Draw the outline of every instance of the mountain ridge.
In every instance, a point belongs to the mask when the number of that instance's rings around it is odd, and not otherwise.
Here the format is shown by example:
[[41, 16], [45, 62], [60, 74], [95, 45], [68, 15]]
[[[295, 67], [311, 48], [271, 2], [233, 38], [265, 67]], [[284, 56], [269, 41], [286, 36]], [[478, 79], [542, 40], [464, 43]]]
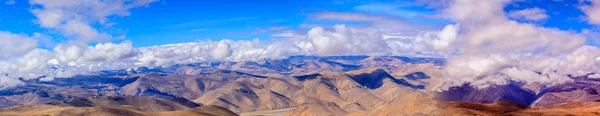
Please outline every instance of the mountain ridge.
[[[130, 96], [132, 100], [141, 99], [135, 97], [148, 97], [152, 103], [158, 103], [162, 100], [167, 99], [171, 100], [184, 99], [185, 103], [218, 106], [229, 110], [235, 113], [241, 113], [296, 108], [290, 111], [288, 115], [314, 115], [331, 111], [332, 115], [361, 115], [410, 114], [428, 114], [435, 113], [433, 109], [445, 109], [437, 104], [457, 102], [492, 104], [498, 102], [509, 102], [528, 106], [541, 107], [570, 102], [590, 102], [597, 101], [600, 97], [597, 93], [599, 81], [585, 77], [573, 77], [574, 82], [549, 86], [533, 83], [511, 82], [505, 85], [498, 85], [487, 88], [476, 88], [466, 85], [453, 87], [446, 91], [432, 91], [442, 83], [447, 75], [442, 68], [444, 60], [432, 58], [417, 58], [386, 56], [331, 56], [327, 57], [305, 56], [297, 56], [286, 59], [234, 62], [208, 62], [185, 64], [151, 68], [141, 67], [121, 70], [105, 71], [88, 75], [80, 75], [70, 78], [57, 78], [53, 81], [23, 80], [26, 84], [23, 86], [0, 91], [0, 107], [10, 107], [22, 105], [33, 105], [48, 104], [67, 107], [92, 106], [101, 102], [116, 104], [107, 99], [111, 97]], [[178, 105], [164, 105], [176, 109], [167, 111], [186, 111], [190, 109]], [[137, 106], [130, 103], [124, 107], [118, 107], [128, 110]], [[134, 108], [138, 112], [150, 112], [145, 108]], [[91, 99], [95, 97], [106, 100]], [[410, 107], [406, 104], [415, 104]], [[416, 103], [428, 103], [422, 105]]]

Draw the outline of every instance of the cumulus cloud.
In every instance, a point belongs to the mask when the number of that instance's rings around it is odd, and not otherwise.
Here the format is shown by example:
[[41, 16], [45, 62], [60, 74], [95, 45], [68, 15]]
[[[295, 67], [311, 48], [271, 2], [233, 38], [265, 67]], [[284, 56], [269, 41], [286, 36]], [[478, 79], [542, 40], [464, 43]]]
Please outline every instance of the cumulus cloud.
[[135, 64], [138, 66], [161, 66], [186, 63], [190, 63], [215, 60], [227, 61], [257, 60], [271, 58], [283, 58], [292, 55], [296, 55], [303, 54], [300, 47], [296, 45], [294, 41], [284, 40], [280, 41], [262, 42], [257, 39], [252, 40], [223, 40], [218, 42], [212, 41], [206, 41], [183, 43], [139, 48], [141, 53], [135, 58], [140, 61]]
[[544, 20], [548, 18], [548, 15], [547, 15], [545, 10], [538, 8], [531, 8], [527, 9], [520, 10], [514, 11], [512, 11], [508, 13], [508, 16], [515, 19], [520, 19], [532, 21], [539, 21]]
[[563, 73], [577, 75], [575, 76], [580, 76], [585, 75], [589, 73], [596, 73], [600, 71], [600, 48], [595, 47], [591, 46], [583, 46], [573, 52], [566, 57], [564, 64], [564, 70], [562, 70]]
[[212, 48], [211, 52], [211, 56], [214, 58], [219, 60], [227, 57], [231, 55], [232, 53], [232, 51], [229, 44], [225, 41], [220, 41], [222, 42], [219, 42], [216, 46]]
[[118, 44], [111, 43], [97, 44], [96, 46], [92, 47], [88, 47], [86, 51], [84, 53], [82, 58], [80, 59], [84, 62], [97, 62], [101, 61], [112, 62], [117, 62], [123, 59], [129, 58], [134, 56], [137, 55], [137, 49], [135, 49], [130, 41], [125, 41], [125, 42]]
[[99, 44], [95, 46], [83, 47], [72, 45], [68, 45], [62, 44], [55, 47], [53, 51], [38, 48], [29, 51], [25, 54], [17, 59], [12, 61], [0, 61], [0, 73], [9, 74], [8, 77], [13, 78], [34, 79], [46, 76], [47, 78], [62, 77], [70, 77], [77, 74], [83, 74], [96, 71], [128, 68], [134, 66], [135, 61], [131, 58], [138, 55], [137, 49], [131, 46], [131, 42], [124, 42], [119, 44], [109, 43]]
[[496, 54], [488, 55], [481, 54], [479, 55], [462, 55], [449, 58], [447, 66], [444, 68], [450, 76], [446, 83], [438, 89], [444, 90], [453, 86], [459, 86], [463, 84], [469, 84], [478, 88], [483, 88], [498, 85], [502, 85], [506, 84], [510, 81], [526, 82], [527, 83], [537, 82], [543, 84], [553, 85], [571, 81], [572, 79], [567, 76], [567, 74], [573, 74], [574, 69], [565, 68], [569, 62], [554, 57], [542, 56], [535, 56], [523, 54], [504, 54], [500, 55]]
[[[138, 60], [130, 58], [138, 55], [138, 49], [131, 46], [131, 42], [127, 41], [119, 44], [109, 43], [102, 43], [95, 46], [86, 46], [90, 42], [104, 42], [112, 38], [110, 34], [100, 31], [93, 26], [97, 24], [104, 25], [114, 25], [107, 18], [111, 16], [126, 16], [130, 14], [129, 9], [149, 5], [157, 0], [29, 0], [31, 7], [30, 11], [37, 19], [36, 21], [41, 27], [56, 30], [64, 36], [69, 38], [73, 38], [74, 42], [58, 44], [52, 51], [38, 48], [38, 39], [41, 40], [46, 47], [51, 47], [46, 36], [37, 33], [32, 36], [15, 34], [8, 32], [0, 31], [0, 52], [3, 52], [0, 56], [0, 72], [10, 74], [0, 81], [0, 89], [7, 88], [1, 85], [8, 85], [12, 86], [21, 84], [10, 84], [7, 82], [15, 82], [14, 78], [33, 79], [43, 76], [50, 80], [55, 76], [66, 77], [91, 71], [105, 70], [110, 69], [125, 68], [133, 66]], [[6, 60], [14, 57], [15, 60]]]
[[[444, 9], [445, 13], [452, 19], [458, 22], [464, 21], [481, 22], [486, 22], [492, 20], [503, 20], [505, 13], [503, 9], [506, 4], [510, 2], [510, 0], [487, 0], [483, 1], [479, 0], [454, 0], [449, 3], [448, 7]], [[430, 1], [433, 2], [435, 1]]]
[[209, 49], [208, 46], [204, 46], [199, 44], [193, 43], [182, 43], [180, 44], [174, 44], [159, 46], [154, 46], [143, 48], [139, 48], [141, 53], [138, 57], [139, 62], [135, 63], [138, 65], [147, 66], [160, 66], [173, 64], [177, 63], [199, 61], [206, 60], [206, 56], [202, 56], [202, 54], [206, 55], [208, 53], [202, 53], [204, 50]]
[[458, 25], [447, 25], [440, 31], [438, 35], [438, 39], [433, 39], [431, 43], [432, 45], [433, 43], [433, 49], [436, 50], [442, 50], [448, 48], [452, 42], [456, 39], [458, 35], [459, 27]]
[[[448, 49], [452, 51], [457, 51], [455, 54], [448, 56], [448, 65], [444, 68], [448, 73], [447, 82], [442, 85], [439, 89], [447, 89], [448, 87], [468, 84], [480, 88], [506, 84], [510, 81], [529, 82], [537, 82], [545, 84], [554, 84], [567, 82], [571, 80], [567, 75], [581, 76], [591, 72], [598, 72], [596, 67], [598, 63], [594, 61], [597, 53], [592, 53], [594, 47], [581, 47], [585, 44], [586, 38], [582, 35], [577, 33], [542, 27], [531, 24], [521, 23], [507, 19], [513, 15], [518, 15], [528, 20], [532, 20], [536, 19], [526, 15], [540, 14], [543, 11], [532, 9], [527, 9], [523, 11], [516, 11], [508, 14], [503, 11], [504, 7], [512, 1], [508, 0], [453, 0], [447, 7], [443, 8], [445, 13], [460, 26], [458, 29], [459, 33]], [[583, 52], [588, 52], [595, 55], [584, 55]], [[566, 54], [569, 54], [566, 58], [560, 57]]]
[[15, 34], [8, 32], [4, 31], [0, 31], [0, 54], [0, 60], [15, 57], [22, 55], [28, 51], [33, 49], [37, 47], [37, 40], [30, 37], [26, 35]]
[[377, 30], [369, 28], [365, 29], [350, 28], [343, 25], [335, 25], [333, 31], [327, 31], [320, 27], [312, 28], [307, 34], [307, 39], [314, 47], [316, 54], [321, 55], [332, 55], [355, 54], [373, 54], [384, 53], [389, 50], [388, 46], [384, 40], [382, 39], [382, 35], [379, 34]]
[[587, 5], [579, 7], [585, 12], [586, 16], [588, 23], [596, 25], [600, 25], [600, 1], [598, 0], [584, 0], [591, 2], [591, 5]]
[[461, 39], [457, 41], [460, 51], [464, 53], [471, 53], [475, 54], [482, 53], [531, 53], [536, 52], [554, 55], [571, 51], [585, 44], [585, 37], [581, 35], [571, 32], [563, 31], [556, 29], [540, 27], [535, 25], [522, 23], [514, 21], [508, 20], [503, 8], [510, 1], [506, 0], [472, 1], [474, 0], [456, 0], [445, 10], [461, 27], [460, 31], [464, 34], [459, 35]]
[[600, 48], [589, 46], [583, 46], [570, 53], [564, 58], [551, 56], [527, 54], [518, 54], [474, 55], [462, 55], [449, 58], [448, 63], [445, 69], [451, 77], [444, 87], [439, 87], [443, 89], [453, 86], [458, 86], [468, 82], [470, 85], [481, 88], [497, 85], [502, 85], [508, 83], [508, 81], [516, 81], [529, 83], [534, 82], [551, 85], [572, 81], [572, 79], [567, 75], [576, 76], [584, 76], [590, 74], [595, 74], [588, 77], [593, 78], [597, 78], [596, 74], [600, 72], [600, 62]]
[[56, 58], [61, 62], [70, 62], [75, 61], [82, 56], [84, 51], [82, 47], [78, 46], [69, 45], [63, 44], [59, 44], [61, 45], [57, 45], [54, 49], [55, 55], [56, 53]]
[[540, 53], [544, 53], [554, 55], [571, 51], [585, 44], [585, 37], [575, 33], [563, 31], [555, 29], [551, 29], [540, 27], [530, 24], [523, 24], [512, 21], [494, 21], [492, 22], [488, 22], [476, 25], [471, 25], [463, 24], [463, 31], [467, 34], [461, 35], [462, 41], [464, 41], [459, 44], [464, 48], [460, 48], [461, 52], [470, 53], [512, 53], [510, 52], [531, 53], [535, 52]]
[[146, 6], [157, 0], [82, 0], [30, 0], [29, 3], [33, 6], [30, 11], [34, 14], [37, 19], [37, 23], [39, 23], [41, 27], [46, 28], [56, 29], [70, 37], [76, 38], [83, 42], [94, 41], [103, 41], [111, 38], [108, 33], [99, 32], [96, 28], [92, 27], [92, 24], [99, 23], [103, 25], [106, 24], [110, 24], [107, 17], [112, 16], [126, 16], [130, 14], [129, 9], [142, 6]]

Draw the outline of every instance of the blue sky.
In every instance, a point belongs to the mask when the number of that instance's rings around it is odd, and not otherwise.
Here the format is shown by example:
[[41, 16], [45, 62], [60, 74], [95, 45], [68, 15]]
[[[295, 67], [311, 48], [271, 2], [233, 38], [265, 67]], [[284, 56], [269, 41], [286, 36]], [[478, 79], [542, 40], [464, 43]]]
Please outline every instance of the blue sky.
[[594, 27], [586, 23], [585, 19], [583, 17], [585, 14], [577, 7], [584, 4], [578, 1], [574, 0], [567, 0], [558, 2], [550, 0], [536, 0], [534, 1], [524, 1], [513, 3], [509, 5], [505, 8], [505, 11], [517, 10], [522, 9], [537, 7], [546, 10], [549, 17], [546, 21], [536, 23], [542, 26], [553, 28], [558, 28], [562, 30], [573, 30], [580, 31], [583, 29], [590, 29]]
[[[155, 2], [146, 7], [139, 7], [130, 9], [131, 14], [128, 16], [112, 16], [108, 18], [116, 24], [111, 27], [107, 27], [99, 25], [94, 26], [100, 30], [105, 30], [109, 32], [113, 35], [118, 35], [125, 34], [127, 40], [131, 40], [136, 47], [187, 42], [202, 40], [219, 40], [223, 39], [244, 40], [248, 40], [256, 38], [263, 40], [268, 40], [272, 38], [269, 35], [286, 30], [302, 30], [302, 25], [314, 25], [329, 26], [340, 23], [332, 21], [317, 21], [310, 18], [311, 15], [323, 12], [361, 12], [370, 13], [376, 15], [386, 15], [395, 16], [403, 18], [409, 18], [418, 13], [433, 13], [435, 9], [429, 9], [418, 6], [407, 6], [399, 7], [390, 5], [384, 9], [360, 8], [357, 6], [366, 5], [375, 5], [375, 7], [392, 3], [388, 1], [329, 1], [317, 0], [297, 1], [275, 0], [248, 1], [240, 0], [210, 0], [194, 1], [172, 0], [165, 0], [163, 1]], [[48, 29], [42, 28], [35, 22], [36, 18], [30, 11], [30, 4], [26, 1], [15, 1], [15, 4], [0, 4], [0, 30], [9, 31], [15, 33], [31, 34], [36, 32], [51, 35], [56, 42], [61, 42], [68, 39]], [[402, 13], [408, 13], [407, 17]], [[118, 39], [112, 41], [123, 41]]]
[[[363, 1], [313, 0], [299, 1], [277, 0], [246, 1], [242, 0], [205, 0], [199, 1], [165, 0], [150, 4], [146, 7], [139, 7], [130, 9], [131, 14], [127, 16], [113, 16], [107, 17], [115, 24], [109, 27], [96, 24], [92, 26], [111, 35], [125, 35], [126, 39], [132, 41], [136, 47], [178, 43], [205, 40], [213, 40], [217, 41], [222, 39], [243, 40], [250, 40], [256, 38], [263, 40], [274, 39], [270, 35], [287, 30], [308, 30], [302, 25], [317, 25], [327, 27], [337, 24], [358, 24], [350, 22], [314, 20], [311, 15], [324, 12], [344, 12], [361, 13], [393, 17], [415, 23], [423, 23], [443, 26], [453, 22], [442, 19], [436, 19], [420, 18], [420, 16], [435, 15], [436, 9], [417, 4], [412, 1], [391, 1], [387, 0], [379, 1], [373, 0]], [[584, 29], [596, 29], [581, 18], [584, 14], [577, 6], [583, 5], [577, 1], [566, 1], [558, 2], [547, 0], [513, 2], [505, 8], [505, 12], [535, 7], [541, 8], [548, 11], [549, 19], [533, 23], [537, 25], [564, 30], [580, 31]], [[31, 7], [28, 1], [18, 0], [11, 4], [0, 4], [0, 30], [23, 34], [42, 33], [51, 36], [55, 43], [60, 43], [69, 39], [57, 33], [52, 29], [42, 28], [35, 22], [36, 18], [30, 11]], [[114, 39], [116, 43], [124, 39]]]

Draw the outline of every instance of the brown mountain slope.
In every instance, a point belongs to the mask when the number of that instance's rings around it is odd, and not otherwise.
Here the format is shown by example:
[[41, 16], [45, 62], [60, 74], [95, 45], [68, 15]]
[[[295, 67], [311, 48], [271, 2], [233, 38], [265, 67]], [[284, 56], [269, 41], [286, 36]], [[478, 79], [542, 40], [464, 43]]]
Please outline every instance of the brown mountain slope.
[[0, 107], [5, 107], [19, 105], [29, 105], [42, 104], [58, 101], [58, 100], [53, 98], [56, 97], [51, 95], [53, 94], [49, 94], [45, 92], [37, 92], [33, 93], [29, 93], [21, 94], [6, 96], [0, 96]]
[[[297, 104], [310, 103], [323, 103], [332, 102], [349, 112], [358, 112], [367, 111], [383, 105], [387, 101], [394, 97], [411, 92], [411, 85], [396, 79], [381, 69], [366, 70], [354, 71], [347, 74], [340, 72], [327, 70], [319, 73], [299, 76], [294, 76], [287, 78], [239, 78], [215, 90], [209, 91], [199, 98], [193, 101], [197, 103], [222, 106], [236, 112], [245, 112], [261, 110], [268, 110], [295, 107]], [[370, 89], [366, 86], [377, 86]], [[389, 99], [381, 99], [384, 96]], [[373, 81], [368, 78], [375, 78]]]
[[595, 116], [600, 115], [600, 102], [573, 102], [551, 105], [544, 107], [528, 107], [520, 105], [515, 103], [503, 102], [498, 102], [490, 104], [473, 103], [459, 102], [447, 102], [445, 103], [439, 104], [440, 108], [439, 110], [435, 111], [432, 115], [446, 116], [451, 115], [469, 115], [492, 116], [502, 115], [511, 116], [547, 116], [551, 115], [556, 116]]
[[305, 103], [300, 105], [290, 113], [286, 114], [286, 116], [342, 116], [348, 114], [348, 112], [343, 109], [340, 108], [337, 104], [330, 102], [323, 102], [321, 103]]
[[530, 105], [533, 106], [544, 106], [561, 103], [568, 102], [592, 102], [600, 100], [600, 96], [597, 90], [600, 90], [600, 82], [595, 80], [587, 80], [577, 79], [572, 83], [567, 83], [557, 86], [549, 87], [540, 91], [543, 94]]
[[348, 114], [351, 116], [394, 116], [417, 115], [453, 116], [473, 115], [480, 116], [539, 116], [554, 115], [561, 116], [570, 115], [577, 116], [600, 115], [600, 102], [570, 102], [540, 107], [530, 107], [518, 104], [519, 103], [503, 102], [496, 102], [487, 104], [483, 103], [463, 102], [441, 102], [426, 94], [416, 92], [411, 94], [396, 98], [385, 105], [376, 109], [370, 111]]
[[261, 86], [256, 86], [248, 82], [244, 81], [235, 81], [231, 83], [216, 90], [208, 92], [203, 96], [195, 100], [193, 102], [206, 104], [211, 105], [216, 105], [224, 107], [229, 109], [235, 112], [246, 112], [260, 110], [268, 110], [286, 108], [292, 107], [296, 106], [296, 102], [285, 96], [278, 93], [272, 91]]
[[433, 98], [422, 93], [416, 92], [412, 92], [414, 93], [406, 93], [409, 95], [405, 95], [401, 97], [397, 97], [392, 100], [385, 105], [372, 111], [368, 112], [353, 114], [354, 115], [359, 116], [363, 115], [382, 116], [394, 116], [399, 115], [397, 116], [406, 115], [429, 114], [433, 111], [437, 109], [438, 109], [436, 105], [438, 102], [434, 99]]
[[497, 102], [488, 104], [461, 102], [453, 102], [435, 103], [417, 100], [413, 102], [408, 101], [403, 104], [393, 103], [388, 106], [383, 107], [383, 109], [379, 109], [369, 113], [360, 113], [352, 114], [353, 116], [366, 115], [380, 115], [393, 116], [416, 115], [454, 116], [462, 116], [466, 115], [473, 116], [595, 116], [600, 115], [600, 102], [572, 102], [553, 105], [542, 107], [528, 107], [516, 103], [506, 102]]
[[193, 100], [195, 102], [210, 105], [216, 105], [224, 107], [236, 112], [245, 112], [286, 108], [295, 107], [299, 104], [308, 103], [315, 103], [322, 104], [332, 102], [348, 112], [361, 112], [370, 110], [381, 106], [394, 97], [403, 95], [412, 92], [413, 85], [404, 82], [400, 79], [396, 79], [383, 70], [374, 68], [372, 69], [359, 70], [346, 73], [328, 70], [313, 74], [298, 76], [292, 76], [288, 78], [239, 78], [224, 85], [214, 90], [208, 91], [198, 98]]
[[189, 101], [183, 98], [155, 98], [136, 96], [100, 96], [102, 97], [79, 98], [74, 98], [68, 101], [64, 102], [54, 102], [49, 104], [60, 106], [86, 107], [120, 107], [125, 106], [137, 109], [142, 111], [149, 112], [160, 112], [169, 111], [186, 110], [197, 107], [201, 106], [201, 105]]
[[373, 67], [388, 68], [399, 67], [405, 64], [403, 61], [397, 58], [390, 57], [384, 56], [373, 56], [369, 57], [360, 61], [359, 62], [359, 63], [368, 67]]
[[73, 116], [92, 115], [101, 116], [99, 115], [110, 116], [181, 116], [185, 115], [204, 116], [236, 116], [238, 115], [224, 108], [216, 106], [202, 106], [197, 108], [186, 110], [173, 111], [163, 112], [146, 112], [132, 108], [124, 106], [125, 107], [78, 107], [64, 106], [42, 105], [22, 105], [24, 106], [19, 106], [1, 109], [0, 110], [0, 115], [5, 116], [28, 116], [33, 115], [56, 116]]
[[220, 88], [228, 84], [237, 79], [242, 78], [265, 78], [265, 77], [244, 73], [235, 71], [218, 69], [203, 74], [197, 75], [172, 75], [152, 74], [148, 74], [140, 75], [140, 78], [129, 84], [128, 84], [121, 89], [120, 92], [125, 95], [140, 96], [146, 96], [163, 98], [168, 97], [172, 98], [176, 97], [183, 97], [187, 99], [192, 100], [196, 99], [200, 97], [207, 92]]
[[438, 104], [439, 109], [441, 110], [437, 110], [430, 114], [437, 115], [476, 115], [484, 116], [499, 115], [503, 115], [514, 112], [518, 112], [518, 111], [526, 109], [528, 107], [514, 103], [506, 102], [497, 102], [490, 104], [473, 103], [459, 102], [448, 102], [444, 103]]
[[568, 115], [581, 116], [587, 116], [600, 115], [600, 102], [568, 102], [570, 103], [566, 103], [551, 105], [544, 107], [537, 107], [531, 108], [517, 112], [512, 112], [507, 114], [514, 115], [547, 115], [564, 116]]
[[405, 79], [398, 79], [392, 76], [385, 71], [381, 69], [375, 68], [365, 68], [363, 69], [346, 72], [346, 75], [350, 76], [354, 80], [358, 83], [368, 88], [371, 88], [370, 91], [373, 95], [377, 95], [381, 99], [384, 101], [389, 101], [396, 97], [406, 95], [416, 90], [410, 87], [415, 87], [417, 86], [406, 82]]

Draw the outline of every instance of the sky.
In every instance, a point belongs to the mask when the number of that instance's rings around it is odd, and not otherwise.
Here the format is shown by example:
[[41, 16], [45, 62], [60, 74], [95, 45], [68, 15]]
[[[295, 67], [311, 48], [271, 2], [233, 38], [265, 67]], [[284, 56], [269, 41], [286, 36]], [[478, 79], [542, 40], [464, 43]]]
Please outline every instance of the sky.
[[[157, 1], [138, 7], [128, 9], [129, 15], [125, 16], [107, 16], [111, 22], [111, 26], [92, 24], [96, 29], [108, 32], [114, 36], [119, 36], [123, 35], [126, 40], [132, 41], [134, 46], [138, 47], [189, 42], [203, 40], [213, 40], [217, 41], [222, 39], [241, 40], [249, 40], [257, 38], [266, 40], [273, 39], [272, 35], [288, 30], [305, 30], [314, 25], [331, 26], [338, 23], [331, 21], [320, 21], [311, 19], [311, 15], [313, 15], [324, 12], [360, 12], [378, 14], [386, 14], [387, 11], [370, 11], [366, 8], [360, 9], [359, 6], [373, 4], [384, 4], [377, 1], [343, 1], [324, 1], [320, 0], [298, 1], [272, 0], [251, 1], [235, 0], [214, 0], [194, 1], [172, 0], [166, 0], [162, 1]], [[28, 1], [17, 1], [5, 0], [0, 9], [0, 26], [3, 30], [22, 34], [43, 33], [53, 37], [52, 41], [56, 43], [64, 42], [70, 39], [50, 29], [42, 27], [36, 22], [37, 18], [32, 12], [31, 3]], [[410, 6], [405, 8], [410, 11], [409, 15], [415, 15], [411, 12], [426, 12], [430, 13], [434, 10]], [[111, 40], [116, 42], [123, 41], [118, 39]], [[411, 16], [399, 16], [405, 18]]]
[[[91, 24], [95, 28], [115, 36], [110, 42], [121, 42], [129, 39], [135, 47], [140, 47], [169, 44], [207, 40], [212, 40], [216, 41], [224, 39], [239, 40], [251, 40], [257, 38], [263, 40], [276, 39], [271, 35], [290, 30], [298, 31], [307, 30], [312, 26], [331, 26], [337, 24], [358, 24], [362, 22], [353, 22], [318, 20], [310, 17], [314, 15], [325, 12], [334, 12], [357, 13], [390, 17], [417, 23], [430, 24], [440, 26], [451, 23], [449, 20], [420, 18], [419, 16], [434, 15], [437, 9], [427, 7], [427, 5], [418, 4], [414, 1], [326, 1], [319, 0], [299, 1], [273, 0], [254, 1], [226, 0], [187, 1], [177, 0], [154, 1], [146, 5], [127, 9], [130, 15], [124, 16], [106, 16], [110, 21], [109, 25]], [[562, 11], [545, 13], [549, 18], [532, 23], [549, 28], [555, 28], [580, 32], [585, 29], [595, 29], [580, 17], [585, 15], [582, 10], [576, 7], [586, 3], [576, 1], [520, 1], [509, 4], [504, 10], [508, 12], [514, 10], [533, 8], [539, 8], [546, 11]], [[55, 44], [70, 41], [71, 37], [66, 37], [52, 29], [42, 27], [38, 24], [36, 16], [31, 12], [32, 8], [30, 1], [22, 0], [4, 0], [0, 8], [0, 26], [2, 30], [20, 34], [27, 34], [40, 33], [52, 37], [50, 41]], [[89, 45], [98, 44], [94, 42]], [[54, 47], [50, 45], [45, 47]]]
[[[110, 25], [92, 24], [96, 29], [125, 39], [112, 39], [111, 42], [119, 42], [130, 39], [135, 47], [140, 47], [169, 44], [206, 40], [212, 40], [217, 41], [222, 39], [241, 40], [249, 40], [257, 38], [263, 40], [268, 40], [276, 38], [271, 35], [290, 30], [306, 31], [312, 26], [331, 26], [337, 24], [355, 24], [360, 22], [348, 22], [315, 20], [312, 15], [325, 12], [336, 12], [359, 13], [384, 16], [419, 23], [433, 24], [439, 26], [452, 22], [441, 19], [435, 19], [417, 18], [421, 15], [432, 15], [436, 14], [436, 9], [411, 1], [344, 1], [318, 0], [298, 1], [276, 0], [247, 1], [235, 0], [210, 0], [200, 1], [164, 0], [162, 1], [154, 1], [146, 5], [127, 9], [130, 15], [124, 16], [113, 15], [107, 17], [110, 21]], [[508, 11], [530, 8], [538, 8], [548, 11], [562, 11], [560, 12], [546, 12], [547, 18], [541, 21], [532, 22], [541, 26], [552, 28], [558, 28], [562, 30], [571, 30], [580, 32], [584, 29], [595, 29], [580, 17], [586, 15], [577, 7], [584, 3], [577, 1], [552, 1], [540, 0], [538, 1], [523, 1], [511, 3], [503, 10]], [[73, 37], [66, 37], [52, 29], [42, 27], [36, 22], [37, 18], [31, 11], [33, 6], [30, 1], [22, 0], [4, 0], [0, 7], [0, 29], [13, 33], [30, 35], [34, 33], [40, 33], [52, 37], [50, 41], [54, 44], [70, 41]], [[50, 45], [45, 47], [54, 47]]]
[[145, 67], [152, 67], [209, 61], [239, 61], [283, 58], [294, 55], [315, 55], [319, 56], [348, 55], [442, 57], [449, 61], [443, 68], [448, 73], [446, 86], [454, 86], [467, 83], [480, 87], [502, 84], [512, 81], [535, 82], [553, 84], [570, 81], [567, 75], [584, 75], [599, 72], [598, 62], [599, 50], [600, 1], [596, 0], [393, 0], [267, 0], [254, 1], [234, 0], [209, 0], [195, 1], [173, 0], [0, 0], [0, 66], [0, 73], [5, 73], [0, 79], [0, 89], [19, 85], [17, 78], [49, 80], [97, 71]]

